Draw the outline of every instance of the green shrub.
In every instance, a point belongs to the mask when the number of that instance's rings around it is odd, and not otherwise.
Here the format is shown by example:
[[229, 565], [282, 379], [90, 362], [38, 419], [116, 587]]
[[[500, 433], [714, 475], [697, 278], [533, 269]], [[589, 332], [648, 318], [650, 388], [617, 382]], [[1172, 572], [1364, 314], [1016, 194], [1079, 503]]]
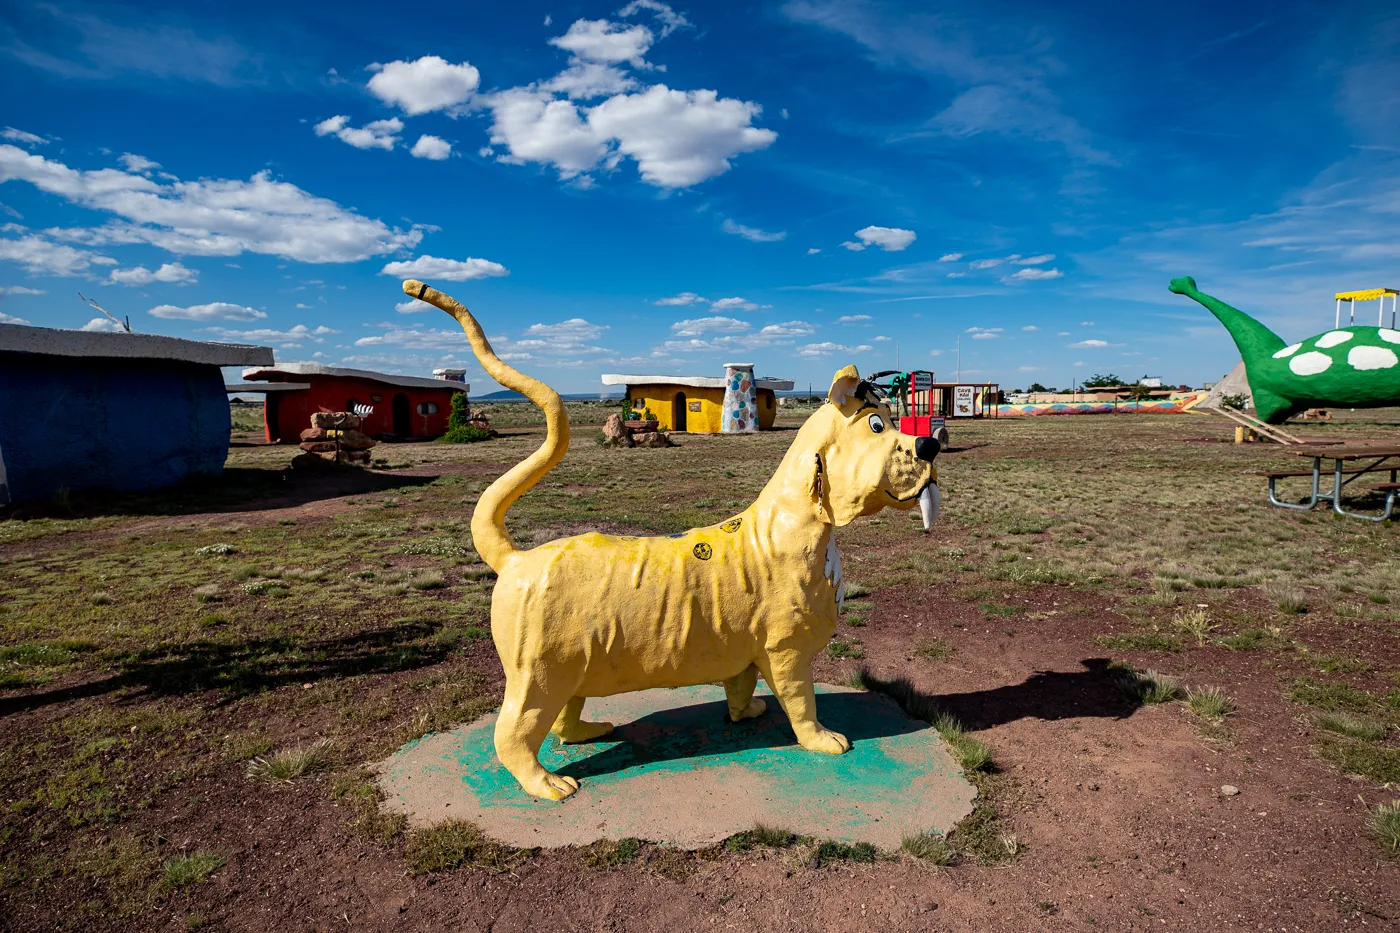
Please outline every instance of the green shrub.
[[491, 432], [470, 424], [470, 414], [469, 400], [465, 393], [454, 393], [452, 398], [448, 422], [448, 429], [442, 439], [446, 443], [472, 443], [490, 439]]

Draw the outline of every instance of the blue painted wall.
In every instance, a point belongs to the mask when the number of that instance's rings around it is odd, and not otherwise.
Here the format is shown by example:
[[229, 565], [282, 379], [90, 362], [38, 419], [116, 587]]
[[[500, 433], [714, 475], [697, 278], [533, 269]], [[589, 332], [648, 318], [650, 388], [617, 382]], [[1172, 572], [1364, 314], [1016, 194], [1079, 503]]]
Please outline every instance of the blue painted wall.
[[50, 498], [58, 489], [150, 490], [173, 485], [193, 474], [220, 474], [228, 453], [231, 419], [221, 370], [211, 365], [155, 360], [92, 359], [0, 352], [0, 450], [12, 502]]

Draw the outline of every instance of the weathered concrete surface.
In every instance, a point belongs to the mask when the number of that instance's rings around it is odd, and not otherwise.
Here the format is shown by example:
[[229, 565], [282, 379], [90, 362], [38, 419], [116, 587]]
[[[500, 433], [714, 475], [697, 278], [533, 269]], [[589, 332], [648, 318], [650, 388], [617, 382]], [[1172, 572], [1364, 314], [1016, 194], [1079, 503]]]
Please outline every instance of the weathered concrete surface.
[[716, 686], [652, 690], [587, 701], [585, 719], [614, 721], [618, 728], [602, 741], [561, 747], [551, 735], [539, 757], [544, 766], [580, 779], [580, 792], [562, 803], [527, 796], [497, 761], [493, 749], [494, 713], [451, 732], [433, 734], [404, 747], [378, 767], [388, 810], [404, 813], [417, 828], [452, 819], [472, 820], [494, 838], [518, 847], [551, 847], [630, 837], [694, 848], [714, 844], [759, 822], [810, 836], [896, 848], [905, 834], [921, 831], [946, 832], [971, 811], [975, 792], [930, 725], [908, 718], [895, 704], [880, 695], [818, 684], [818, 711], [823, 724], [853, 740], [853, 749], [842, 757], [808, 752], [799, 747], [777, 702], [760, 687], [769, 707], [761, 718], [729, 724], [723, 690]]

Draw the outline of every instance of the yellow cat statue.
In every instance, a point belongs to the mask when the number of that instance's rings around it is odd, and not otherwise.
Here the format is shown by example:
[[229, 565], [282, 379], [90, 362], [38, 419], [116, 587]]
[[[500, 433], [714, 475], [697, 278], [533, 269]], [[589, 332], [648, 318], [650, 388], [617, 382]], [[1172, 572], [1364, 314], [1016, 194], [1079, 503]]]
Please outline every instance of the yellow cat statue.
[[836, 373], [825, 403], [801, 427], [777, 469], [752, 506], [720, 523], [669, 536], [639, 537], [586, 533], [521, 550], [511, 540], [504, 522], [507, 509], [563, 458], [569, 445], [570, 428], [559, 394], [497, 358], [475, 317], [456, 300], [416, 280], [407, 280], [403, 291], [456, 317], [486, 373], [503, 386], [523, 394], [544, 411], [548, 431], [542, 446], [491, 484], [477, 502], [470, 526], [480, 557], [498, 573], [490, 614], [493, 641], [504, 668], [506, 687], [494, 734], [496, 756], [526, 792], [540, 798], [563, 800], [579, 790], [575, 778], [546, 771], [537, 757], [550, 730], [564, 743], [586, 742], [610, 733], [612, 723], [583, 721], [585, 699], [653, 688], [723, 683], [731, 721], [759, 716], [766, 704], [753, 693], [761, 675], [786, 714], [802, 748], [840, 755], [851, 747], [846, 737], [823, 727], [818, 719], [811, 662], [835, 633], [844, 588], [833, 528], [888, 508], [907, 511], [920, 504], [927, 524], [937, 498], [936, 439], [901, 435], [883, 396], [850, 365]]

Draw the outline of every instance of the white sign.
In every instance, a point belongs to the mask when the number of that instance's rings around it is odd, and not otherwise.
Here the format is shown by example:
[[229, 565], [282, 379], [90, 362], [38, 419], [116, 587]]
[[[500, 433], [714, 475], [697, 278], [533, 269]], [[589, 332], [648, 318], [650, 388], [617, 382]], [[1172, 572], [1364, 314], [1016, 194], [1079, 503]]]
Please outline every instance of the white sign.
[[972, 417], [974, 413], [974, 407], [975, 387], [968, 385], [959, 385], [954, 387], [953, 413], [954, 417]]
[[927, 372], [916, 372], [913, 376], [913, 388], [916, 390], [929, 390], [932, 386], [932, 374]]

